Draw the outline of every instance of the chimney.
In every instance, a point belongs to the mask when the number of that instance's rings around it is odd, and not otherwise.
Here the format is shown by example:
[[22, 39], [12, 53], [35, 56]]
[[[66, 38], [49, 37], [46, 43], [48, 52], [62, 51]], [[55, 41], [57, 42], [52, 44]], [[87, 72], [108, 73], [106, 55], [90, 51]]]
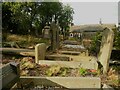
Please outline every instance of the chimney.
[[102, 25], [102, 19], [100, 18], [99, 24]]

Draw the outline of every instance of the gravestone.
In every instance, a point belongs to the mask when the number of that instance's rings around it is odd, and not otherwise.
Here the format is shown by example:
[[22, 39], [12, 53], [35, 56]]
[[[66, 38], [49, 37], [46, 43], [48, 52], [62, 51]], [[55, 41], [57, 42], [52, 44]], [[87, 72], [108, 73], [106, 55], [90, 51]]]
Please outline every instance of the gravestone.
[[37, 44], [35, 47], [35, 63], [39, 63], [39, 60], [44, 60], [45, 58], [46, 46], [44, 43], [40, 43], [42, 44]]
[[19, 63], [11, 62], [7, 64], [6, 64], [1, 67], [0, 66], [0, 71], [3, 71], [1, 72], [0, 73], [0, 77], [1, 75], [0, 80], [0, 87], [1, 85], [0, 90], [12, 90], [9, 88], [12, 88], [19, 80], [20, 76], [19, 72], [20, 74], [19, 67], [20, 69], [19, 65], [20, 67]]
[[98, 58], [99, 62], [102, 64], [103, 68], [103, 73], [106, 74], [108, 70], [109, 66], [109, 60], [110, 58], [113, 45], [114, 36], [114, 32], [110, 29], [109, 28], [105, 28], [103, 32], [102, 40], [100, 48], [100, 50]]
[[45, 38], [49, 39], [50, 37], [50, 26], [45, 26], [43, 32], [43, 38]]
[[51, 38], [51, 49], [54, 53], [59, 47], [59, 26], [54, 23], [51, 23], [50, 28], [51, 36], [50, 34]]

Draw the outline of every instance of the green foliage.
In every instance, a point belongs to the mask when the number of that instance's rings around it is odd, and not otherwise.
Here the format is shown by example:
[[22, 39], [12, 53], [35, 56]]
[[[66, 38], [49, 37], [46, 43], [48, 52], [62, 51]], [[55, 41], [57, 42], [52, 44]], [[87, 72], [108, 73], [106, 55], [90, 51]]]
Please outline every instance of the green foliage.
[[6, 2], [7, 3], [2, 3], [2, 29], [4, 29], [3, 32], [10, 32], [10, 30], [16, 27], [16, 25], [13, 21], [15, 20], [12, 20], [13, 15], [12, 17], [13, 13], [11, 10], [11, 8], [10, 3]]
[[114, 46], [113, 44], [114, 48], [115, 48], [119, 50], [120, 50], [120, 30], [119, 32], [117, 27], [115, 31], [114, 29], [114, 35], [115, 33], [114, 38]]
[[[98, 32], [94, 37], [93, 35], [91, 46], [89, 49], [89, 53], [96, 56], [98, 53], [99, 52], [101, 43], [102, 33], [100, 33]], [[111, 30], [115, 31], [114, 32], [114, 37], [113, 48], [118, 49], [119, 51], [120, 47], [120, 33], [118, 29], [119, 28], [115, 28]]]
[[69, 39], [69, 40], [74, 41], [76, 41], [76, 38], [72, 37], [70, 38]]
[[59, 24], [61, 28], [61, 32], [63, 35], [63, 39], [67, 38], [65, 37], [68, 36], [69, 36], [69, 27], [70, 29], [69, 25], [71, 25], [73, 19], [73, 15], [74, 13], [73, 8], [71, 8], [68, 4], [64, 6], [62, 10], [62, 12], [59, 18]]
[[79, 71], [80, 75], [85, 76], [86, 72], [87, 73], [86, 69], [82, 68], [80, 68]]
[[89, 53], [96, 56], [100, 50], [101, 41], [102, 37], [102, 33], [98, 32], [97, 32], [95, 36], [92, 37], [92, 41], [91, 46], [89, 49]]
[[11, 6], [11, 11], [12, 11], [14, 16], [13, 17], [12, 19], [14, 19], [16, 23], [17, 21], [19, 24], [17, 30], [18, 28], [18, 32], [16, 33], [28, 34], [32, 34], [34, 32], [33, 23], [35, 22], [37, 13], [38, 13], [37, 10], [37, 3], [29, 2], [21, 2], [23, 3], [17, 2], [19, 3], [14, 2]]
[[42, 34], [42, 30], [46, 24], [49, 25], [54, 21], [57, 25], [58, 23], [62, 29], [62, 30], [66, 30], [64, 32], [66, 36], [66, 34], [69, 30], [69, 25], [72, 21], [73, 14], [73, 10], [69, 5], [65, 6], [58, 0], [57, 1], [59, 2], [4, 2], [2, 5], [2, 13], [3, 29], [4, 29], [3, 32], [11, 32], [17, 34], [24, 34], [22, 35], [30, 34], [35, 35]]

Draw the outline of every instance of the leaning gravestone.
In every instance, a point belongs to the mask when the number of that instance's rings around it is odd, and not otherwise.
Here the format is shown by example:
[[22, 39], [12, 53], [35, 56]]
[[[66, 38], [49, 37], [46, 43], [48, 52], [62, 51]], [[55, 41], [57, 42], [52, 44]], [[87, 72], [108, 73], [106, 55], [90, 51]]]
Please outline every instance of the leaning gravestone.
[[46, 46], [44, 43], [40, 43], [42, 44], [37, 44], [35, 47], [35, 63], [39, 63], [39, 60], [44, 60], [45, 58]]
[[102, 65], [103, 67], [103, 73], [106, 74], [108, 70], [109, 66], [109, 60], [110, 58], [113, 45], [114, 33], [111, 29], [107, 28], [105, 28], [103, 32], [102, 40], [100, 48], [100, 50], [99, 54], [98, 59]]
[[51, 49], [53, 52], [57, 51], [55, 50], [59, 48], [59, 26], [54, 23], [51, 23], [50, 28], [51, 36], [50, 34], [51, 38]]

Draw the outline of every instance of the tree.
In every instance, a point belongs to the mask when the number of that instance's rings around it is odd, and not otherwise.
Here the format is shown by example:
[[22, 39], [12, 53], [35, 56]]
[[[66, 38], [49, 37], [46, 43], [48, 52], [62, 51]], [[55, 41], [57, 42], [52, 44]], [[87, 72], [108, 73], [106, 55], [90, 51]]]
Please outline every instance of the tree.
[[13, 11], [12, 13], [10, 3], [6, 2], [7, 3], [2, 3], [2, 26], [3, 32], [11, 32], [9, 31], [15, 28], [15, 26], [16, 26], [18, 25], [14, 22], [13, 21], [12, 19], [13, 15]]
[[35, 35], [35, 33], [38, 37], [38, 34], [42, 34], [42, 29], [43, 29], [45, 25], [49, 25], [52, 23], [50, 22], [55, 22], [55, 23], [60, 25], [61, 29], [61, 31], [63, 31], [65, 37], [68, 33], [69, 29], [69, 24], [72, 22], [73, 18], [73, 13], [74, 13], [72, 8], [68, 5], [64, 6], [61, 2], [4, 2], [3, 5], [3, 25], [4, 29], [8, 30], [9, 32], [12, 28], [12, 33], [21, 34], [31, 34]]
[[[42, 30], [46, 24], [51, 25], [49, 24], [53, 21], [57, 22], [57, 19], [59, 15], [59, 11], [61, 10], [62, 6], [63, 5], [59, 2], [26, 2], [22, 3], [18, 2], [20, 3], [12, 3], [11, 6], [11, 10], [14, 14], [14, 15], [13, 19], [14, 17], [16, 21], [19, 21], [19, 29], [22, 30], [23, 30], [26, 32], [28, 31], [29, 33], [35, 33], [36, 30], [36, 34], [38, 33], [42, 34]], [[26, 31], [24, 30], [28, 30]]]
[[59, 18], [59, 24], [61, 28], [61, 32], [63, 35], [64, 40], [65, 38], [65, 37], [69, 35], [68, 31], [69, 33], [70, 24], [72, 23], [74, 11], [73, 12], [73, 8], [72, 8], [67, 4], [68, 5], [63, 6], [62, 12]]
[[37, 12], [39, 4], [40, 3], [32, 2], [24, 2], [20, 3], [22, 2], [16, 2], [18, 3], [14, 2], [15, 3], [11, 4], [11, 11], [12, 11], [14, 15], [13, 19], [15, 19], [17, 23], [18, 20], [19, 24], [18, 30], [21, 31], [22, 30], [23, 32], [23, 30], [28, 33], [30, 34], [34, 34], [34, 30], [35, 32], [33, 24], [35, 21], [37, 17], [38, 12]]
[[[39, 8], [40, 16], [39, 14], [40, 20], [39, 24], [40, 23], [39, 25], [41, 25], [41, 29], [43, 29], [45, 25], [50, 25], [52, 21], [53, 23], [53, 20], [56, 24], [58, 22], [58, 18], [60, 15], [62, 8], [62, 3], [58, 2], [42, 2], [40, 7]], [[42, 32], [42, 31], [41, 30], [41, 32]]]

